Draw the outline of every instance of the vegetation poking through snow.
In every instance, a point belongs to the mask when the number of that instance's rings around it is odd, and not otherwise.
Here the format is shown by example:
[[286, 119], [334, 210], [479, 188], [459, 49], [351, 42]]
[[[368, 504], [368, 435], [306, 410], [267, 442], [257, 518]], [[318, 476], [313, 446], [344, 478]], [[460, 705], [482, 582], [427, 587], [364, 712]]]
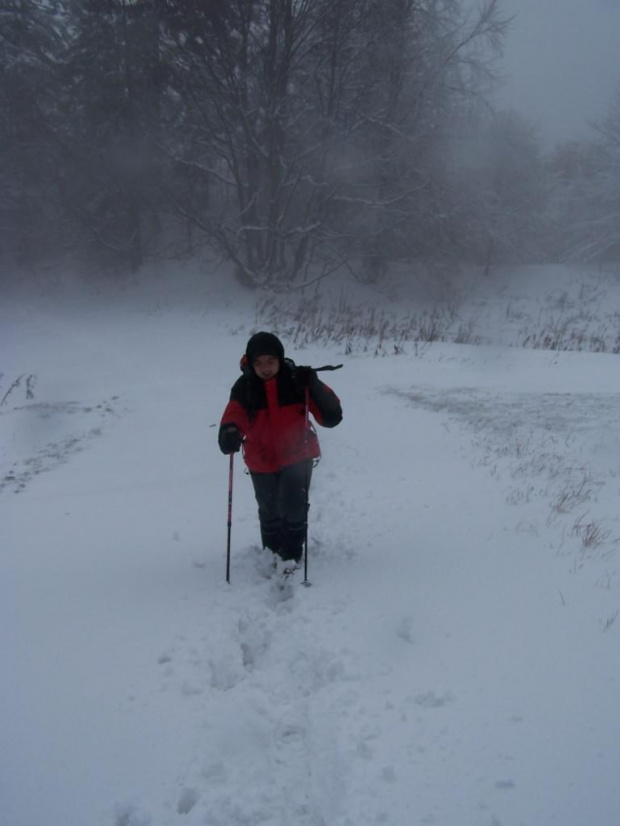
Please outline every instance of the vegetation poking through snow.
[[[25, 397], [28, 401], [34, 399], [34, 389], [36, 385], [36, 376], [32, 374], [26, 376], [26, 374], [21, 374], [11, 382], [6, 391], [0, 399], [0, 406], [4, 405], [8, 400], [11, 395], [21, 387], [24, 388]], [[1, 388], [1, 382], [4, 374], [0, 372], [0, 390]]]
[[[257, 326], [269, 327], [294, 343], [297, 348], [308, 346], [317, 341], [342, 347], [346, 355], [370, 353], [379, 356], [403, 354], [411, 344], [417, 353], [420, 345], [439, 343], [470, 344], [477, 345], [495, 343], [496, 336], [490, 333], [488, 319], [491, 309], [483, 302], [479, 307], [462, 294], [455, 291], [452, 299], [446, 302], [427, 303], [417, 311], [406, 309], [408, 303], [374, 304], [355, 304], [343, 295], [330, 304], [319, 295], [298, 299], [296, 303], [286, 296], [271, 296], [257, 305]], [[620, 314], [606, 308], [600, 284], [581, 286], [579, 295], [570, 296], [567, 290], [543, 296], [537, 315], [522, 309], [520, 303], [507, 298], [502, 314], [505, 320], [504, 344], [529, 349], [557, 351], [575, 351], [620, 354]]]

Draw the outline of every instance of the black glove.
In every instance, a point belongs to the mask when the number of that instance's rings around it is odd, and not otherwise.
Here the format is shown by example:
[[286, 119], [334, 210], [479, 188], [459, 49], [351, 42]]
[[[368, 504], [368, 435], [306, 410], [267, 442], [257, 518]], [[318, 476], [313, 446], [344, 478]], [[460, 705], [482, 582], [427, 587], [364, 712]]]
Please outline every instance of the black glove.
[[312, 387], [318, 379], [316, 372], [312, 367], [304, 366], [299, 366], [295, 368], [295, 383], [299, 390], [304, 391]]
[[242, 442], [242, 436], [237, 427], [232, 425], [221, 428], [219, 435], [219, 445], [222, 452], [226, 455], [238, 452], [240, 449]]

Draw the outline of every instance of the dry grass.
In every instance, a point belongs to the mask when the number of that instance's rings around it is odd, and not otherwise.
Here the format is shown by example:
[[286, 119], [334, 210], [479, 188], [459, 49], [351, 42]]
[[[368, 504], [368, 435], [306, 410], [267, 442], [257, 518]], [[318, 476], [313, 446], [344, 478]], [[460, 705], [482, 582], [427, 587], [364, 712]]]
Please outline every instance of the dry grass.
[[318, 341], [343, 347], [345, 354], [370, 353], [377, 355], [398, 355], [406, 352], [407, 345], [416, 345], [436, 342], [477, 343], [473, 321], [463, 322], [453, 306], [418, 312], [401, 312], [376, 306], [355, 306], [343, 298], [333, 308], [327, 308], [317, 299], [301, 302], [295, 307], [284, 307], [271, 299], [264, 300], [257, 308], [257, 314], [260, 325], [267, 326], [293, 343], [298, 349]]
[[[8, 388], [0, 400], [0, 406], [4, 405], [12, 394], [18, 391], [19, 388], [23, 388], [24, 390], [26, 400], [30, 400], [34, 399], [34, 388], [36, 384], [36, 376], [32, 374], [26, 376], [26, 374], [22, 374], [12, 381]], [[4, 375], [5, 374], [0, 374], [0, 382]]]

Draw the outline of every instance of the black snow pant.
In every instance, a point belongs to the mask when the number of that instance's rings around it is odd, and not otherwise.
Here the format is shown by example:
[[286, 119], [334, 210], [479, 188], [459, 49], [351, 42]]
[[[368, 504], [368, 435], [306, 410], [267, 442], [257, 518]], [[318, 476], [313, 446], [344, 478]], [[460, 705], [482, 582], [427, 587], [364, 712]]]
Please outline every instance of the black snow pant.
[[307, 528], [308, 495], [313, 464], [311, 459], [285, 467], [274, 473], [251, 473], [257, 502], [263, 547], [270, 549], [284, 560], [301, 561]]

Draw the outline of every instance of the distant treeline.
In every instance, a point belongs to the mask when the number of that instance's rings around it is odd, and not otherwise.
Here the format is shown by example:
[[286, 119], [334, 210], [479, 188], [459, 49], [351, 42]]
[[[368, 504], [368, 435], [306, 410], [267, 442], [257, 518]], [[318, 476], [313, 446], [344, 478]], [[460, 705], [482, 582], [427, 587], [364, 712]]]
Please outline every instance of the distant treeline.
[[464, 262], [490, 268], [497, 263], [612, 257], [620, 246], [620, 106], [612, 105], [596, 142], [559, 146], [550, 155], [542, 152], [534, 128], [516, 113], [494, 113], [487, 104], [507, 27], [499, 0], [485, 0], [475, 10], [457, 0], [28, 0], [0, 0], [0, 262], [4, 271], [51, 261], [96, 262], [100, 268], [135, 272], [151, 259], [190, 257], [206, 249], [233, 264], [236, 276], [249, 285], [284, 286], [346, 267], [358, 278], [376, 281], [395, 260], [441, 265]]

